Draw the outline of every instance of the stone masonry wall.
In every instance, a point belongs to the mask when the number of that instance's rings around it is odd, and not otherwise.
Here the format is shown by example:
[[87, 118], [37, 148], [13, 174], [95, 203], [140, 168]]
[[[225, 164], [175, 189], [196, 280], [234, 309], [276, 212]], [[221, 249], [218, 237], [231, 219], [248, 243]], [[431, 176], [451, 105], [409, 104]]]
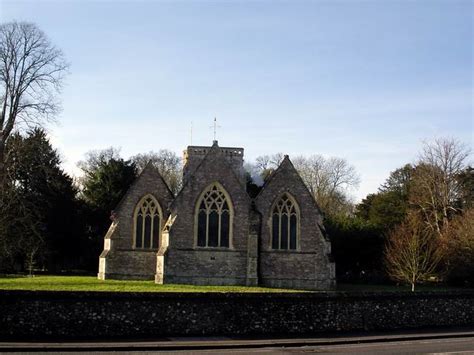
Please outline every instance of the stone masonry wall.
[[[243, 251], [223, 250], [216, 249], [214, 250], [173, 250], [175, 249], [168, 250], [167, 261], [165, 268], [165, 283], [173, 283], [203, 285], [246, 285], [246, 259], [247, 253]], [[171, 266], [176, 272], [171, 272], [168, 268]]]
[[[312, 197], [293, 166], [286, 156], [281, 165], [275, 172], [256, 199], [257, 208], [262, 214], [261, 242], [260, 247], [260, 284], [272, 287], [284, 287], [302, 289], [329, 289], [333, 287], [335, 282], [335, 272], [334, 263], [330, 262], [329, 255], [331, 251], [329, 241], [325, 240], [319, 228], [318, 224], [322, 223], [322, 217]], [[300, 236], [297, 250], [272, 250], [271, 242], [272, 208], [276, 200], [280, 198], [285, 193], [289, 193], [296, 201], [300, 210]]]
[[107, 279], [138, 280], [150, 280], [154, 279], [156, 270], [156, 250], [115, 250], [107, 256], [106, 263], [107, 271], [105, 275]]
[[[193, 175], [196, 169], [212, 148], [207, 146], [188, 146], [184, 153], [183, 182], [186, 183]], [[242, 182], [244, 182], [243, 171], [243, 162], [244, 148], [219, 147], [218, 149]], [[217, 142], [215, 142], [216, 146]]]
[[355, 294], [335, 292], [269, 294], [261, 293], [144, 293], [0, 291], [0, 340], [21, 339], [31, 340], [42, 339], [60, 339], [101, 338], [140, 339], [176, 336], [307, 336], [324, 332], [374, 330], [389, 330], [415, 328], [459, 326], [474, 326], [474, 291], [435, 293], [424, 292], [410, 293], [361, 293]]

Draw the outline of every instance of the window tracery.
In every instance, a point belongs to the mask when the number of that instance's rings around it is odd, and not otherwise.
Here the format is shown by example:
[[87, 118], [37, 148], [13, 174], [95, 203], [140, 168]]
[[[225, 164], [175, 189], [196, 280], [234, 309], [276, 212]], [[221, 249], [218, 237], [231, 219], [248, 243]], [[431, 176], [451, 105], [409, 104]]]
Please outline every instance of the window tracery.
[[135, 210], [134, 219], [134, 248], [139, 249], [157, 249], [159, 245], [161, 230], [162, 213], [158, 201], [151, 195], [145, 195], [139, 202]]
[[299, 209], [294, 199], [289, 195], [284, 193], [274, 205], [272, 211], [272, 249], [281, 250], [297, 250], [298, 246], [299, 228]]
[[230, 199], [220, 184], [215, 183], [208, 187], [202, 195], [197, 204], [196, 218], [197, 226], [197, 246], [202, 247], [218, 247], [229, 248], [230, 242], [233, 213]]

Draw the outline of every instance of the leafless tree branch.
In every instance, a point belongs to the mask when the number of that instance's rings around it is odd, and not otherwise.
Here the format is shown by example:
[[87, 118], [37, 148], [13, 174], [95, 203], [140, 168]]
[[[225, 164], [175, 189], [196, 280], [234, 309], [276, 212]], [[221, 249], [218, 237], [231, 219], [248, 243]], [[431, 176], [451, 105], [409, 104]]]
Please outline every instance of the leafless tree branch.
[[61, 50], [52, 45], [46, 35], [32, 23], [20, 22], [13, 22], [0, 25], [0, 164], [0, 186], [3, 186], [5, 175], [5, 148], [6, 142], [13, 130], [23, 125], [30, 126], [43, 125], [45, 121], [53, 119], [60, 109], [56, 97], [60, 92], [64, 78], [67, 72], [68, 65]]

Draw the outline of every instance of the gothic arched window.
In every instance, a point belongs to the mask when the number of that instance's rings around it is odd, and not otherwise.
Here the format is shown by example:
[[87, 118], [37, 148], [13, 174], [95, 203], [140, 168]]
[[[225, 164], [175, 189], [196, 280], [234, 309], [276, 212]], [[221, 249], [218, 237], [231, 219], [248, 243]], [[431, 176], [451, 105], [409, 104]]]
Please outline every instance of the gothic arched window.
[[221, 247], [228, 248], [230, 244], [231, 233], [233, 214], [230, 198], [221, 185], [216, 182], [205, 189], [201, 196], [198, 200], [196, 208], [196, 222], [197, 246], [202, 247]]
[[299, 218], [300, 218], [298, 205], [294, 199], [286, 193], [277, 200], [272, 209], [272, 249], [285, 250], [296, 250], [298, 247], [299, 223]]
[[160, 206], [157, 200], [151, 195], [145, 195], [139, 202], [135, 210], [134, 219], [134, 248], [141, 249], [158, 249], [159, 244], [161, 229], [162, 214]]

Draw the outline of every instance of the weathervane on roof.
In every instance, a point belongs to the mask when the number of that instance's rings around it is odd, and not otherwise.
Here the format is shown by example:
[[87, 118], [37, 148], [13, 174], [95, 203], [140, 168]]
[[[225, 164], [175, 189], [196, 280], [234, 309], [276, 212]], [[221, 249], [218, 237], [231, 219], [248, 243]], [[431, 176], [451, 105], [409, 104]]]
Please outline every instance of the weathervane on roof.
[[190, 143], [192, 146], [193, 136], [193, 121], [191, 121], [190, 134]]
[[216, 143], [217, 141], [217, 129], [222, 127], [218, 125], [217, 124], [217, 119], [218, 118], [214, 117], [214, 121], [213, 126], [210, 126], [210, 128], [213, 128], [213, 142]]

